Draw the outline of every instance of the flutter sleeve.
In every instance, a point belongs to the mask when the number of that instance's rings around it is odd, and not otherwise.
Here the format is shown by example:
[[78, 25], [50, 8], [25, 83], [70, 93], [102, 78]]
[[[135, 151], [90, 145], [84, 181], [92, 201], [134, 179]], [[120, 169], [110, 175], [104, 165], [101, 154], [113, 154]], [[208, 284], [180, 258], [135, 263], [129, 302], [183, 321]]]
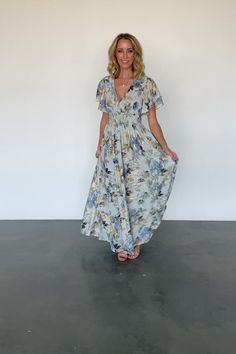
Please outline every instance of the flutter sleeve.
[[152, 79], [148, 77], [144, 91], [143, 103], [142, 110], [142, 114], [147, 114], [150, 108], [154, 105], [155, 107], [155, 109], [157, 109], [164, 105], [164, 103], [160, 92], [155, 81]]
[[99, 102], [98, 107], [98, 109], [104, 112], [107, 112], [106, 97], [106, 90], [104, 78], [100, 80], [97, 87], [96, 96], [96, 101]]

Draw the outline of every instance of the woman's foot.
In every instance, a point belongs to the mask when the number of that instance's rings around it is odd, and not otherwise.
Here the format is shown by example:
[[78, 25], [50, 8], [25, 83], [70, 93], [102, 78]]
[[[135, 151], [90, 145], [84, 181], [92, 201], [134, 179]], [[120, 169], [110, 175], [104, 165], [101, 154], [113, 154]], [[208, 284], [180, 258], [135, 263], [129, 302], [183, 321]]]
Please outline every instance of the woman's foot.
[[117, 251], [117, 259], [121, 262], [128, 260], [127, 259], [127, 252], [123, 251], [119, 251], [118, 253]]
[[135, 248], [135, 249], [134, 253], [128, 253], [127, 258], [132, 260], [138, 258], [140, 254], [140, 245], [136, 245]]

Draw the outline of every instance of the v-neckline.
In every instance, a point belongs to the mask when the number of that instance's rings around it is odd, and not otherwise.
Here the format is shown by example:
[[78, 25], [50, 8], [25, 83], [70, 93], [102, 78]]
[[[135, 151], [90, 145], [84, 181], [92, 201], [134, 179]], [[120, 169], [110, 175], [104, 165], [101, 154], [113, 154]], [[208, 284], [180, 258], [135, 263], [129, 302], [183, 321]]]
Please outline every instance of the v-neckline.
[[127, 96], [130, 91], [131, 87], [133, 86], [135, 81], [137, 80], [135, 79], [133, 79], [133, 80], [127, 91], [124, 96], [120, 101], [118, 98], [118, 97], [115, 86], [115, 79], [112, 77], [111, 77], [113, 89], [115, 99], [119, 104], [125, 100]]

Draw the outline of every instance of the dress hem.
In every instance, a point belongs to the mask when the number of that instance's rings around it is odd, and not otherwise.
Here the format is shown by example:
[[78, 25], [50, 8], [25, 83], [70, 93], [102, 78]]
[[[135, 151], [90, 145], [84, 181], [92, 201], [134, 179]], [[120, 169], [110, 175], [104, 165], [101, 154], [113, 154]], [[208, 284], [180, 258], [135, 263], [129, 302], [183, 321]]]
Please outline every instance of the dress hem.
[[[154, 231], [158, 229], [161, 223], [161, 220], [155, 227], [151, 228], [150, 232], [149, 233], [147, 238], [136, 244], [134, 244], [134, 248], [137, 245], [142, 245], [148, 243], [154, 235]], [[83, 231], [81, 231], [81, 234], [88, 237], [97, 237], [99, 241], [103, 241], [108, 242], [111, 246], [109, 239], [105, 239], [100, 236], [100, 235], [89, 233], [87, 233]], [[112, 247], [111, 250], [114, 253], [116, 253], [116, 251], [113, 251]]]

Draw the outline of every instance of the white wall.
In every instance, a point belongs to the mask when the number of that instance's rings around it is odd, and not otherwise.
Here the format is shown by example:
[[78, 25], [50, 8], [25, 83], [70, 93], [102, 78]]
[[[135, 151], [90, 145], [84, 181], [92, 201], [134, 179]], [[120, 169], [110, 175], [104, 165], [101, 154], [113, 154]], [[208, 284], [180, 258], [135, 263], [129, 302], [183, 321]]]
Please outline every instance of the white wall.
[[177, 152], [180, 158], [176, 179], [164, 219], [233, 220], [236, 213], [235, 202], [236, 198], [235, 177], [236, 172], [234, 139], [236, 130], [235, 113], [235, 83], [236, 75], [235, 62], [236, 6], [234, 0], [217, 1], [205, 0], [196, 1], [186, 0], [159, 1], [155, 0], [140, 1], [136, 0], [114, 2], [109, 0], [92, 1], [88, 0], [45, 0], [35, 1], [6, 0], [0, 2], [0, 177], [0, 219], [81, 219], [90, 183], [96, 162], [95, 154], [100, 117], [95, 96], [97, 83], [106, 74], [107, 50], [112, 40], [118, 33], [127, 31], [137, 36], [143, 46], [146, 74], [155, 79], [162, 94], [165, 105], [158, 111], [158, 118], [170, 147]]

